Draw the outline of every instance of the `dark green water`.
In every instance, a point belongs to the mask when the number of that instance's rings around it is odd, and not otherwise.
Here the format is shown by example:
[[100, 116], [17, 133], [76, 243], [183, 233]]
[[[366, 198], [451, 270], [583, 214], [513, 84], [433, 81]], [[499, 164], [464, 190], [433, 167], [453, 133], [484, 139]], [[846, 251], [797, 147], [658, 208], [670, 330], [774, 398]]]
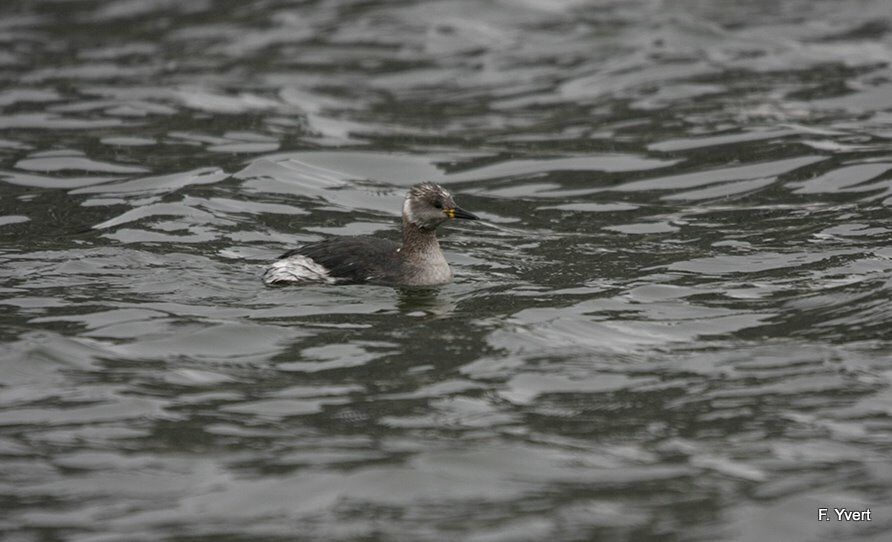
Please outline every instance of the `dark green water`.
[[[892, 7], [887, 0], [714, 2], [689, 0], [601, 2], [527, 0], [418, 2], [85, 0], [47, 1], [4, 0], [0, 5], [0, 534], [9, 541], [521, 541], [528, 540], [743, 541], [888, 540], [892, 533], [892, 229]], [[406, 187], [423, 179], [442, 183], [485, 221], [451, 226], [440, 237], [457, 279], [445, 288], [418, 291], [372, 286], [263, 288], [263, 265], [288, 248], [333, 234], [398, 234], [398, 212]], [[870, 522], [817, 521], [820, 507], [872, 510]]]

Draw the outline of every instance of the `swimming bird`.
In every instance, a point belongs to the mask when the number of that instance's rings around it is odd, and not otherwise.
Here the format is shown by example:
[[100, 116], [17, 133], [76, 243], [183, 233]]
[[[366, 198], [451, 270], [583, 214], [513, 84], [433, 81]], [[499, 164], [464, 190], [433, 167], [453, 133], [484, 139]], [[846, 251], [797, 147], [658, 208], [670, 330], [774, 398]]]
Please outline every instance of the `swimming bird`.
[[452, 272], [440, 248], [436, 234], [437, 227], [451, 219], [478, 220], [477, 216], [457, 206], [451, 194], [440, 185], [426, 182], [412, 186], [407, 194], [402, 207], [402, 243], [371, 236], [337, 237], [306, 245], [285, 253], [267, 268], [263, 276], [263, 282], [268, 285], [279, 285], [309, 283], [370, 283], [411, 286], [430, 286], [448, 283], [452, 280]]

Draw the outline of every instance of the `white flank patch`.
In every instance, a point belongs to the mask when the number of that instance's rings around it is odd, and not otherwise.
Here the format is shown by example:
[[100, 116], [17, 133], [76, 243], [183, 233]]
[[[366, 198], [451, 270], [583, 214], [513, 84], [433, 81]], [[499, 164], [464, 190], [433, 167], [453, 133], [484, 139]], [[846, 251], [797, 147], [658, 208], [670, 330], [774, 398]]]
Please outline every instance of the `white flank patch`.
[[268, 267], [263, 276], [263, 283], [268, 284], [325, 282], [331, 285], [337, 280], [330, 276], [327, 269], [313, 260], [303, 255], [296, 255], [275, 262]]

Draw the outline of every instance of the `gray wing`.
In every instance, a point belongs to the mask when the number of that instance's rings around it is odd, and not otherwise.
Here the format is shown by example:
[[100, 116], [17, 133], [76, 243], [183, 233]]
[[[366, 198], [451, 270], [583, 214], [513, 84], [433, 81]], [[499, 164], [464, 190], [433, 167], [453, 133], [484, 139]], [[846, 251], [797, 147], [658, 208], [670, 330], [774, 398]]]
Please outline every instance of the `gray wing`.
[[280, 259], [300, 255], [309, 258], [326, 269], [331, 277], [350, 282], [366, 282], [370, 280], [380, 280], [395, 265], [397, 250], [401, 245], [393, 241], [367, 236], [338, 237], [302, 246], [283, 254]]

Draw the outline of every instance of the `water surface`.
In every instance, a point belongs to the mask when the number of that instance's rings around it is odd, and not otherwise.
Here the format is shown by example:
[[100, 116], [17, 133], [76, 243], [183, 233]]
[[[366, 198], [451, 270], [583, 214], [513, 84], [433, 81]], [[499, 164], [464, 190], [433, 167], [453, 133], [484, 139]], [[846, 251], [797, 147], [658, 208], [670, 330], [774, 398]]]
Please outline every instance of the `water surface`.
[[[892, 13], [886, 0], [709, 2], [691, 0], [607, 2], [513, 0], [412, 2], [44, 1], [5, 0], [0, 12], [0, 533], [16, 541], [393, 540], [887, 540], [892, 532], [892, 256], [889, 208], [892, 203]], [[457, 281], [432, 291], [374, 286], [263, 288], [263, 264], [295, 245], [339, 234], [398, 235], [398, 213], [405, 188], [423, 179], [443, 184], [485, 221], [446, 227], [441, 239]], [[871, 508], [870, 523], [818, 522], [818, 507]]]

